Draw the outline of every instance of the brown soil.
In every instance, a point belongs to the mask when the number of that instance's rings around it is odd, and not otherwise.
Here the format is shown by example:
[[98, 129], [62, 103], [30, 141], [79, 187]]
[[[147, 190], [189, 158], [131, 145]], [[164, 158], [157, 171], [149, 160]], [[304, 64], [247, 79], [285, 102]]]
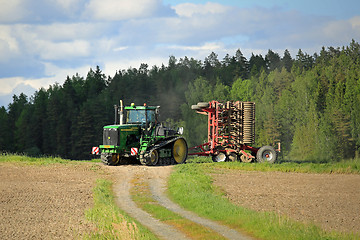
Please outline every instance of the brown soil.
[[230, 170], [220, 170], [215, 174], [211, 174], [214, 178], [214, 184], [218, 186], [225, 191], [227, 197], [234, 203], [259, 211], [271, 211], [288, 216], [294, 219], [305, 222], [313, 222], [327, 230], [334, 230], [346, 232], [360, 232], [360, 175], [324, 174], [289, 173], [275, 172], [249, 172]]
[[0, 165], [0, 231], [0, 239], [74, 239], [78, 238], [89, 230], [90, 226], [85, 219], [85, 211], [92, 206], [93, 202], [92, 195], [92, 189], [94, 186], [95, 180], [100, 175], [94, 169], [95, 165], [86, 163], [73, 165], [56, 164], [47, 166], [27, 166], [23, 164], [16, 164], [4, 163]]
[[[132, 202], [128, 192], [131, 185], [130, 181], [135, 176], [141, 176], [148, 180], [154, 197], [164, 206], [196, 222], [197, 219], [185, 212], [169, 201], [163, 193], [166, 185], [166, 180], [173, 167], [159, 167], [129, 166], [107, 167], [84, 162], [77, 164], [57, 164], [46, 166], [27, 166], [22, 164], [0, 163], [0, 239], [77, 239], [90, 231], [93, 226], [85, 220], [85, 211], [93, 205], [92, 192], [96, 179], [105, 177], [103, 173], [110, 174], [115, 182], [114, 188], [118, 203], [122, 208], [152, 230], [156, 234], [164, 239], [185, 239], [184, 235], [168, 226], [163, 225], [140, 209]], [[214, 183], [225, 191], [228, 198], [235, 203], [260, 211], [273, 211], [301, 221], [314, 222], [327, 230], [335, 230], [351, 232], [360, 232], [360, 175], [312, 174], [268, 172], [269, 173], [220, 170], [214, 175]], [[209, 222], [201, 220], [202, 224], [210, 227]]]

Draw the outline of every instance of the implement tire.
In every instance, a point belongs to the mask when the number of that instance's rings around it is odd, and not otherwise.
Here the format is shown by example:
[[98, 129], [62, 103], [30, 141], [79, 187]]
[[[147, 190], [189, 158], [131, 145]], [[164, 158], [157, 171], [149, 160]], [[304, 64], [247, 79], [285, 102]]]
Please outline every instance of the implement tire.
[[262, 146], [258, 151], [256, 155], [256, 158], [257, 162], [261, 162], [274, 163], [277, 159], [277, 154], [274, 148], [270, 146]]
[[201, 108], [197, 105], [192, 105], [191, 108], [193, 110], [200, 110]]
[[201, 108], [208, 108], [210, 106], [209, 102], [198, 102], [197, 105], [198, 106]]

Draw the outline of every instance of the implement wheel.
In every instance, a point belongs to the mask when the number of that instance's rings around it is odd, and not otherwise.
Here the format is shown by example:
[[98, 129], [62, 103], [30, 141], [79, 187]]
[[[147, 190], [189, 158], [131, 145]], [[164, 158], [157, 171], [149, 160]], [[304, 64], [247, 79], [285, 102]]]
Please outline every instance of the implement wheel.
[[277, 157], [277, 156], [276, 152], [274, 148], [270, 146], [262, 146], [258, 151], [256, 155], [256, 158], [257, 162], [263, 162], [274, 163], [276, 161]]
[[199, 110], [202, 108], [197, 105], [192, 105], [191, 108], [193, 110]]
[[184, 138], [178, 138], [174, 143], [172, 149], [172, 156], [177, 164], [180, 164], [185, 162], [187, 157], [188, 151], [187, 143], [186, 142]]
[[213, 163], [214, 162], [222, 162], [226, 161], [226, 155], [223, 153], [221, 152], [217, 154], [212, 156]]
[[209, 102], [198, 102], [197, 105], [198, 106], [201, 108], [208, 108], [210, 106]]

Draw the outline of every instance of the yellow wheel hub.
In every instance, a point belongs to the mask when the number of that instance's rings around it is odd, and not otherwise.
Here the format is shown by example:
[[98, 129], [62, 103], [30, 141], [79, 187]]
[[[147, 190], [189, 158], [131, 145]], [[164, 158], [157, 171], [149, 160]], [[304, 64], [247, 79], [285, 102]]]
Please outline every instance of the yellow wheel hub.
[[179, 138], [181, 139], [178, 139], [174, 142], [173, 149], [172, 153], [175, 160], [178, 164], [185, 162], [186, 158], [187, 158], [187, 154], [188, 150], [186, 142], [183, 138]]

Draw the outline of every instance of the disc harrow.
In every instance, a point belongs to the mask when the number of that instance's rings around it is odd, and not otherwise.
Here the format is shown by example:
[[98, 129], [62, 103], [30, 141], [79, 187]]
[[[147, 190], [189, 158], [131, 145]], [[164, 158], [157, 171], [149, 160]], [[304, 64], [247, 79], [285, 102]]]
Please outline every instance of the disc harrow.
[[[196, 105], [192, 105], [192, 109], [203, 115], [207, 115], [208, 119], [208, 142], [201, 145], [190, 148], [189, 150], [194, 151], [188, 154], [190, 155], [207, 156], [212, 156], [214, 161], [234, 161], [239, 160], [243, 162], [250, 162], [255, 159], [259, 162], [276, 162], [276, 150], [270, 146], [265, 146], [261, 148], [252, 147], [255, 141], [255, 102], [229, 101], [222, 102], [214, 100], [208, 103], [200, 102]], [[264, 154], [256, 154], [265, 147], [266, 150]]]

